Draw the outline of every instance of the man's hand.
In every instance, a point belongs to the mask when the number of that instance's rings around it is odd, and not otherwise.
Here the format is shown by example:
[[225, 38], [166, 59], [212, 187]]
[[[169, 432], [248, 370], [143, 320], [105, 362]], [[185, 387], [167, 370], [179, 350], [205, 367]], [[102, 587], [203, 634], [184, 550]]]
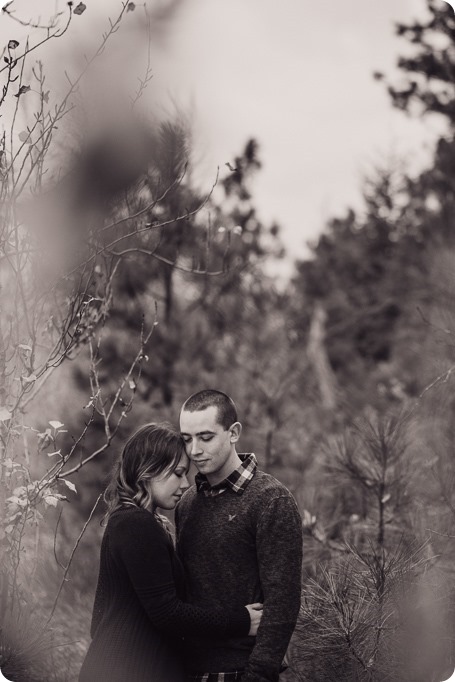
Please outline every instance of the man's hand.
[[250, 616], [250, 629], [248, 635], [251, 636], [256, 636], [257, 632], [262, 616], [263, 610], [263, 603], [254, 603], [246, 606]]

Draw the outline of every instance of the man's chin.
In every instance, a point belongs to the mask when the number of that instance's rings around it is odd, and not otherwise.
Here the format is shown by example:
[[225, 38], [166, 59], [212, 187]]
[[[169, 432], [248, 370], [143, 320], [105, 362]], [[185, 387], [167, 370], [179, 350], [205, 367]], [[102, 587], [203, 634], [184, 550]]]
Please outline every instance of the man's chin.
[[200, 462], [195, 462], [195, 464], [196, 468], [200, 471], [204, 470], [209, 473], [210, 473], [210, 462], [209, 460], [205, 460]]

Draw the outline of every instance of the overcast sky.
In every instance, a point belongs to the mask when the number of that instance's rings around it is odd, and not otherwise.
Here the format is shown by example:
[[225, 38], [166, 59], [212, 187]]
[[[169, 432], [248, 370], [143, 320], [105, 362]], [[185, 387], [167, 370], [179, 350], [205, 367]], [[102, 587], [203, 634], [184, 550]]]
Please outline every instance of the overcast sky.
[[[413, 170], [426, 162], [441, 123], [436, 120], [410, 119], [392, 108], [384, 83], [373, 80], [372, 73], [377, 70], [400, 77], [395, 68], [397, 56], [409, 47], [394, 34], [394, 22], [407, 22], [425, 14], [426, 0], [237, 0], [154, 0], [153, 5], [163, 9], [160, 21], [155, 23], [152, 47], [153, 80], [150, 88], [151, 96], [191, 109], [198, 163], [197, 178], [209, 187], [217, 169], [238, 154], [249, 137], [255, 137], [260, 143], [263, 166], [254, 186], [255, 203], [263, 219], [281, 224], [283, 240], [293, 256], [307, 254], [306, 243], [318, 236], [329, 217], [342, 214], [348, 206], [360, 207], [361, 177], [375, 165], [403, 158]], [[113, 0], [85, 0], [88, 9], [74, 21], [70, 34], [61, 40], [76, 46], [90, 35], [98, 34], [109, 13], [114, 16], [121, 4]], [[129, 13], [122, 28], [129, 53], [140, 52], [131, 32], [144, 15], [138, 2], [135, 13]], [[14, 6], [23, 14], [66, 5], [52, 0], [14, 0]], [[10, 35], [9, 19], [3, 15], [2, 36]]]
[[348, 205], [360, 206], [361, 177], [376, 163], [386, 163], [396, 157], [405, 159], [414, 168], [423, 163], [431, 148], [438, 125], [437, 121], [411, 120], [392, 108], [385, 86], [371, 78], [375, 69], [393, 74], [398, 54], [408, 46], [394, 35], [394, 21], [409, 21], [425, 11], [425, 0], [279, 0], [190, 0], [174, 24], [166, 55], [167, 65], [163, 80], [174, 84], [175, 95], [193, 102], [198, 143], [204, 152], [204, 167], [208, 173], [214, 166], [232, 158], [249, 135], [257, 138], [261, 146], [264, 166], [257, 178], [255, 189], [256, 202], [264, 217], [277, 220], [282, 226], [284, 239], [293, 254], [304, 254], [306, 241], [318, 235], [327, 219], [344, 211]]

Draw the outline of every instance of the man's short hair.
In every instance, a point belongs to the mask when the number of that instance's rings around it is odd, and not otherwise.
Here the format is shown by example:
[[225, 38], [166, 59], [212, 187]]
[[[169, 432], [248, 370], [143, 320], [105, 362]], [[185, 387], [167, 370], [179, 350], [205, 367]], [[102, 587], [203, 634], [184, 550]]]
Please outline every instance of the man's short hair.
[[192, 412], [204, 410], [214, 405], [217, 409], [217, 421], [226, 431], [234, 423], [238, 421], [236, 406], [231, 398], [223, 392], [211, 389], [207, 389], [197, 392], [189, 397], [182, 406], [182, 410]]

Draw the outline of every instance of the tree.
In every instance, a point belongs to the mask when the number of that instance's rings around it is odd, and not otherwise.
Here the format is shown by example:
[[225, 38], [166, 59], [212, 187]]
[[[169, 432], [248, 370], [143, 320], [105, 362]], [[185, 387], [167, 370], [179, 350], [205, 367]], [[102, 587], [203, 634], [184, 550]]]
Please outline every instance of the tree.
[[[331, 367], [343, 391], [338, 397], [338, 403], [349, 402], [354, 409], [365, 402], [383, 409], [405, 396], [416, 395], [415, 372], [419, 349], [416, 338], [422, 338], [424, 331], [417, 307], [425, 306], [428, 296], [425, 287], [427, 265], [423, 245], [418, 235], [413, 234], [407, 214], [405, 183], [392, 172], [378, 172], [374, 181], [365, 188], [365, 213], [358, 217], [352, 210], [343, 218], [331, 220], [325, 233], [314, 246], [312, 259], [297, 264], [297, 274], [294, 280], [294, 311], [295, 329], [300, 338], [308, 338], [311, 312], [320, 306], [326, 316], [326, 348]], [[402, 350], [406, 345], [407, 366], [400, 364]], [[415, 348], [415, 356], [409, 355], [409, 347]]]
[[[453, 10], [448, 3], [437, 0], [427, 0], [428, 20], [415, 20], [410, 24], [397, 23], [396, 28], [397, 35], [407, 39], [414, 49], [414, 55], [399, 57], [398, 67], [404, 74], [405, 83], [402, 87], [390, 85], [388, 89], [394, 105], [404, 111], [409, 112], [420, 109], [424, 114], [441, 114], [451, 127], [455, 121], [455, 92], [454, 88], [455, 58], [453, 47], [455, 40], [455, 22]], [[382, 79], [384, 74], [377, 73], [375, 78]]]
[[[331, 422], [328, 433], [342, 438], [340, 447], [326, 451], [315, 477], [324, 492], [304, 516], [308, 542], [301, 629], [295, 639], [296, 668], [301, 679], [416, 680], [439, 679], [453, 671], [453, 639], [443, 636], [454, 629], [453, 554], [453, 402], [452, 398], [453, 352], [453, 115], [454, 15], [446, 3], [428, 2], [429, 20], [398, 26], [398, 33], [410, 41], [414, 55], [401, 58], [398, 65], [405, 75], [405, 86], [389, 86], [393, 104], [409, 113], [438, 114], [448, 123], [448, 134], [439, 140], [429, 167], [412, 178], [396, 167], [378, 171], [364, 186], [365, 210], [332, 220], [314, 247], [312, 259], [297, 264], [292, 322], [297, 337], [308, 339], [315, 309], [322, 309], [327, 316], [325, 347], [338, 386], [337, 405], [341, 420]], [[399, 407], [408, 425], [408, 447], [396, 447], [397, 422], [392, 419]], [[340, 437], [340, 423], [357, 413], [356, 428]], [[370, 419], [370, 426], [359, 425], [359, 414]], [[342, 471], [348, 479], [345, 486], [340, 478]], [[326, 478], [322, 477], [323, 463], [327, 468]]]
[[[206, 203], [208, 197], [185, 191], [186, 147], [177, 145], [178, 162], [168, 167], [160, 153], [151, 155], [150, 147], [170, 137], [180, 145], [178, 124], [165, 122], [151, 132], [135, 112], [135, 97], [128, 123], [138, 123], [116, 139], [108, 129], [107, 136], [84, 145], [63, 163], [60, 142], [67, 118], [78, 99], [78, 89], [86, 74], [135, 6], [125, 1], [95, 50], [62, 96], [47, 89], [44, 64], [39, 62], [27, 69], [33, 54], [44, 43], [63, 37], [74, 17], [83, 13], [86, 5], [69, 3], [65, 14], [52, 17], [49, 26], [28, 24], [43, 32], [44, 39], [34, 44], [10, 40], [5, 50], [4, 82], [1, 99], [4, 127], [1, 145], [0, 191], [1, 199], [0, 276], [2, 298], [0, 329], [0, 670], [16, 682], [59, 678], [45, 659], [55, 642], [48, 627], [54, 615], [76, 551], [100, 499], [92, 501], [91, 510], [65, 560], [54, 546], [60, 572], [52, 596], [42, 600], [42, 576], [48, 569], [53, 537], [57, 545], [61, 505], [77, 492], [74, 476], [109, 448], [132, 407], [158, 319], [155, 304], [129, 322], [129, 347], [132, 351], [106, 392], [103, 380], [110, 361], [108, 324], [119, 290], [127, 285], [122, 273], [130, 253], [142, 253], [141, 269], [170, 264], [190, 272], [196, 269], [186, 254], [178, 255], [178, 234]], [[84, 372], [88, 390], [79, 405], [83, 416], [76, 431], [68, 428], [58, 391], [59, 384], [68, 381], [70, 363], [80, 356], [85, 358], [78, 370]], [[166, 293], [165, 318], [172, 306], [172, 291], [162, 270]], [[90, 450], [90, 432], [102, 426], [102, 436]], [[122, 156], [126, 146], [139, 153], [128, 156], [131, 162], [125, 169]], [[9, 2], [6, 13], [27, 24], [18, 18]], [[165, 232], [170, 225], [175, 228], [171, 240]], [[160, 241], [167, 242], [167, 252], [159, 251]]]
[[[160, 221], [168, 224], [150, 235], [147, 242], [132, 235], [122, 253], [110, 316], [105, 326], [105, 355], [109, 358], [108, 369], [101, 378], [101, 386], [106, 395], [112, 393], [125, 363], [135, 355], [130, 342], [130, 333], [140, 322], [144, 313], [157, 301], [159, 313], [158, 324], [154, 332], [153, 350], [137, 384], [135, 413], [124, 427], [129, 430], [142, 421], [166, 419], [173, 422], [180, 402], [199, 387], [213, 383], [219, 386], [225, 382], [240, 386], [244, 384], [243, 372], [249, 371], [239, 348], [251, 348], [253, 341], [250, 331], [254, 318], [263, 326], [277, 299], [272, 286], [259, 267], [268, 250], [262, 245], [265, 236], [275, 243], [275, 253], [280, 254], [276, 225], [270, 230], [256, 218], [251, 196], [247, 188], [257, 164], [257, 145], [251, 140], [235, 163], [243, 168], [243, 180], [233, 191], [231, 173], [220, 180], [221, 194], [211, 196], [195, 217], [175, 222], [169, 216], [180, 215], [193, 206], [199, 207], [205, 198], [188, 183], [182, 182], [167, 193], [160, 206]], [[171, 177], [178, 177], [182, 156], [174, 153], [181, 147], [168, 129], [161, 147], [154, 145], [149, 175], [153, 177], [162, 164], [172, 170]], [[112, 462], [107, 458], [80, 479], [85, 491], [93, 489], [86, 502], [95, 497]], [[75, 385], [84, 391], [87, 387], [87, 353], [74, 366]], [[184, 148], [189, 135], [180, 123], [173, 130]], [[97, 434], [93, 431], [94, 444], [103, 437], [103, 423], [100, 419]], [[131, 195], [129, 203], [134, 214], [137, 200]], [[235, 392], [241, 402], [243, 393], [237, 388]], [[72, 429], [78, 430], [77, 414]], [[264, 335], [264, 346], [269, 345], [269, 338]], [[149, 262], [152, 252], [156, 262]]]

